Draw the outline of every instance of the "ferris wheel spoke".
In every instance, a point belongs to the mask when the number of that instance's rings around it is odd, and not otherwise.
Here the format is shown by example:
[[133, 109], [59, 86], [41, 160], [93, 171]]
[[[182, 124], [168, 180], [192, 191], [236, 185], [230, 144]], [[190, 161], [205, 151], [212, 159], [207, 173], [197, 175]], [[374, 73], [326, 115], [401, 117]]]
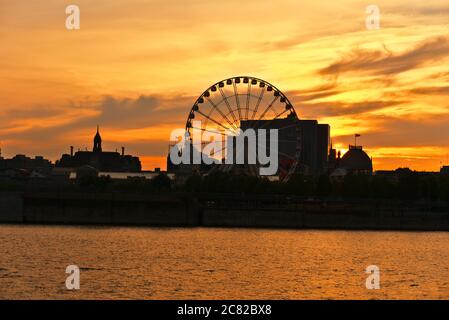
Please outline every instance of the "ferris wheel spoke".
[[278, 114], [276, 112], [276, 117], [273, 119], [277, 119], [284, 114], [290, 110], [286, 109], [284, 111]]
[[263, 87], [262, 88], [260, 94], [258, 98], [258, 101], [257, 101], [255, 109], [253, 111], [251, 118], [251, 120], [253, 120], [255, 115], [256, 114], [261, 101], [262, 101], [265, 90], [265, 86]]
[[[203, 150], [203, 146], [209, 145], [208, 144], [212, 141], [202, 141], [195, 143], [191, 142], [190, 144], [193, 146], [201, 146], [201, 151]], [[214, 150], [214, 154], [218, 153], [226, 149], [226, 143], [223, 143], [223, 139], [222, 142], [222, 146], [220, 149], [216, 150]], [[192, 128], [204, 131], [207, 131], [221, 134], [222, 135], [226, 136], [225, 134], [218, 132], [211, 131], [206, 129], [194, 127], [192, 127]]]
[[[216, 153], [221, 153], [222, 151], [226, 149], [226, 145], [220, 149], [215, 151], [214, 149], [213, 151], [213, 155], [218, 154]], [[223, 155], [222, 153], [222, 157], [223, 159]]]
[[227, 117], [213, 101], [209, 98], [207, 98], [208, 101], [213, 107], [222, 117], [222, 118], [226, 120], [230, 126], [234, 128], [235, 131], [237, 128]]
[[232, 129], [225, 126], [221, 123], [214, 119], [208, 115], [205, 114], [199, 110], [195, 111], [197, 112], [209, 120], [222, 127], [226, 130], [228, 130], [232, 131]]
[[251, 94], [251, 81], [248, 81], [247, 100], [246, 98], [246, 102], [245, 115], [245, 120], [249, 119], [248, 118], [249, 105]]
[[241, 115], [240, 104], [239, 100], [237, 87], [235, 81], [233, 83], [234, 92], [236, 100], [237, 110], [238, 108], [239, 119], [243, 118], [242, 117]]
[[296, 160], [294, 156], [284, 153], [280, 151], [277, 152], [279, 153], [277, 154], [282, 155], [290, 159]]
[[[287, 109], [282, 112], [278, 114], [277, 113], [275, 118], [272, 119], [275, 120], [273, 119], [277, 119], [288, 111]], [[262, 129], [268, 124], [270, 123], [268, 122], [266, 122], [266, 123], [261, 126], [262, 127], [260, 127], [256, 129]]]
[[278, 99], [279, 97], [280, 96], [275, 96], [272, 102], [268, 105], [264, 111], [258, 119], [257, 121], [263, 120], [262, 119], [268, 111]]
[[235, 123], [239, 122], [238, 121], [234, 114], [234, 112], [233, 112], [228, 100], [221, 87], [220, 86], [219, 90], [223, 98], [223, 100], [227, 106], [228, 109]]
[[192, 127], [190, 128], [195, 129], [208, 132], [222, 135], [223, 136], [227, 136], [227, 134], [225, 133], [223, 133], [219, 131], [209, 130], [204, 128], [200, 128], [192, 126]]

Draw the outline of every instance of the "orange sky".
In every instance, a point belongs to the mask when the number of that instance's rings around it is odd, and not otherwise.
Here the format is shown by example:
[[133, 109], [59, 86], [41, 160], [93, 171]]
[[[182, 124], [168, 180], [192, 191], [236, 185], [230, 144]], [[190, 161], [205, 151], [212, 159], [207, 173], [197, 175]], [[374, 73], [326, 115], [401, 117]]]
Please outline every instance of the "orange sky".
[[[3, 156], [9, 157], [15, 154], [43, 155], [54, 161], [72, 145], [79, 149], [90, 148], [97, 122], [101, 127], [105, 150], [115, 150], [124, 145], [128, 152], [140, 156], [146, 169], [164, 165], [170, 130], [184, 127], [186, 117], [195, 99], [210, 85], [224, 78], [243, 74], [265, 79], [280, 88], [293, 102], [299, 116], [331, 124], [334, 146], [343, 150], [352, 142], [354, 132], [362, 135], [359, 141], [374, 159], [375, 169], [392, 169], [405, 166], [418, 170], [438, 170], [449, 154], [449, 7], [448, 1], [375, 1], [381, 12], [381, 29], [367, 31], [365, 24], [367, 2], [351, 0], [333, 1], [262, 0], [228, 1], [194, 0], [188, 1], [156, 0], [152, 1], [130, 0], [63, 1], [59, 0], [0, 0], [0, 138]], [[81, 30], [69, 31], [65, 28], [65, 7], [73, 2], [81, 8]]]

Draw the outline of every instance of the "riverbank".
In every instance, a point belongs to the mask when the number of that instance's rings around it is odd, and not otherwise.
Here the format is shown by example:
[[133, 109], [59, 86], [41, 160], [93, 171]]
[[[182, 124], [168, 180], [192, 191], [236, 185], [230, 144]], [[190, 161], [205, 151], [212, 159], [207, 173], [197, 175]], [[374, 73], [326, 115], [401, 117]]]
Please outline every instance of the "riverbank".
[[2, 192], [0, 196], [0, 223], [49, 224], [135, 225], [144, 226], [188, 227], [233, 227], [258, 228], [327, 229], [374, 230], [402, 230], [449, 231], [449, 204], [442, 202], [417, 202], [373, 200], [312, 200], [281, 197], [251, 196], [204, 194], [156, 194], [150, 195], [114, 193], [65, 193], [52, 192], [14, 193]]

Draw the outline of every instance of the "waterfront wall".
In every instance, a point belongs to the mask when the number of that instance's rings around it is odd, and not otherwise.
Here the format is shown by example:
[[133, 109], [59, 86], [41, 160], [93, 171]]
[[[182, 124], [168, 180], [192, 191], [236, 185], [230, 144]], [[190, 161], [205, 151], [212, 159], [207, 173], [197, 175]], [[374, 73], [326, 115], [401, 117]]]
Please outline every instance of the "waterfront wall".
[[203, 226], [240, 227], [246, 227], [267, 228], [271, 227], [282, 228], [340, 229], [407, 230], [449, 230], [449, 203], [445, 202], [427, 201], [396, 200], [357, 199], [349, 200], [327, 200], [301, 199], [284, 196], [254, 196], [249, 198], [234, 196], [234, 200], [227, 196], [221, 196], [205, 202], [201, 221]]
[[15, 192], [2, 192], [0, 195], [0, 222], [23, 222], [23, 198], [21, 193]]
[[177, 226], [195, 226], [199, 224], [197, 210], [194, 202], [188, 201], [181, 198], [174, 198], [161, 195], [145, 196], [129, 194], [66, 194], [23, 194], [23, 223], [82, 224], [121, 225]]
[[297, 201], [293, 203], [277, 202], [269, 204], [259, 200], [242, 201], [242, 198], [232, 198], [207, 200], [203, 197], [198, 199], [183, 195], [144, 195], [109, 193], [104, 194], [98, 193], [89, 194], [85, 193], [0, 193], [0, 223], [75, 224], [170, 226], [193, 227], [197, 226], [214, 227], [284, 228], [342, 229], [405, 230], [442, 230], [449, 231], [449, 204], [414, 204], [399, 202], [365, 201]]
[[329, 207], [320, 211], [296, 211], [268, 210], [260, 209], [256, 210], [222, 209], [207, 209], [203, 214], [202, 225], [212, 227], [238, 227], [275, 228], [318, 229], [388, 230], [432, 230], [449, 231], [449, 213], [437, 212], [407, 211], [397, 210], [364, 212], [357, 211], [347, 212], [333, 212]]

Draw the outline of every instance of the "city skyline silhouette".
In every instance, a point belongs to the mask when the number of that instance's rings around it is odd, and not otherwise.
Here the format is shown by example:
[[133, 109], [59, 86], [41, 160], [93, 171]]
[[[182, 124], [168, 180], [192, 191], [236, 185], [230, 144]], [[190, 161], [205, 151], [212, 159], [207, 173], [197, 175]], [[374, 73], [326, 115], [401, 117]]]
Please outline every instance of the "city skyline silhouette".
[[[221, 79], [241, 74], [253, 75], [274, 82], [292, 101], [301, 119], [316, 119], [331, 126], [334, 147], [345, 153], [355, 133], [362, 134], [360, 142], [373, 158], [375, 168], [388, 170], [403, 167], [419, 170], [436, 171], [447, 161], [449, 116], [447, 103], [449, 71], [444, 68], [449, 58], [449, 40], [447, 32], [447, 3], [437, 0], [421, 5], [411, 5], [405, 0], [378, 1], [381, 17], [380, 29], [367, 30], [365, 7], [356, 1], [347, 0], [344, 9], [339, 4], [293, 3], [286, 1], [257, 8], [257, 1], [247, 1], [236, 11], [232, 2], [217, 6], [203, 0], [187, 5], [172, 6], [168, 4], [115, 0], [111, 6], [79, 0], [82, 22], [79, 30], [67, 30], [64, 25], [64, 4], [50, 5], [50, 1], [29, 4], [19, 3], [2, 4], [2, 22], [5, 32], [2, 38], [2, 68], [0, 100], [0, 137], [4, 156], [10, 157], [16, 154], [41, 155], [54, 161], [71, 145], [83, 149], [90, 146], [91, 132], [98, 123], [107, 139], [104, 147], [110, 151], [125, 145], [130, 153], [140, 156], [144, 169], [164, 168], [167, 145], [170, 131], [184, 126], [186, 114], [194, 101], [210, 84]], [[220, 16], [201, 16], [200, 12], [219, 9]], [[270, 17], [263, 12], [273, 12]]]

